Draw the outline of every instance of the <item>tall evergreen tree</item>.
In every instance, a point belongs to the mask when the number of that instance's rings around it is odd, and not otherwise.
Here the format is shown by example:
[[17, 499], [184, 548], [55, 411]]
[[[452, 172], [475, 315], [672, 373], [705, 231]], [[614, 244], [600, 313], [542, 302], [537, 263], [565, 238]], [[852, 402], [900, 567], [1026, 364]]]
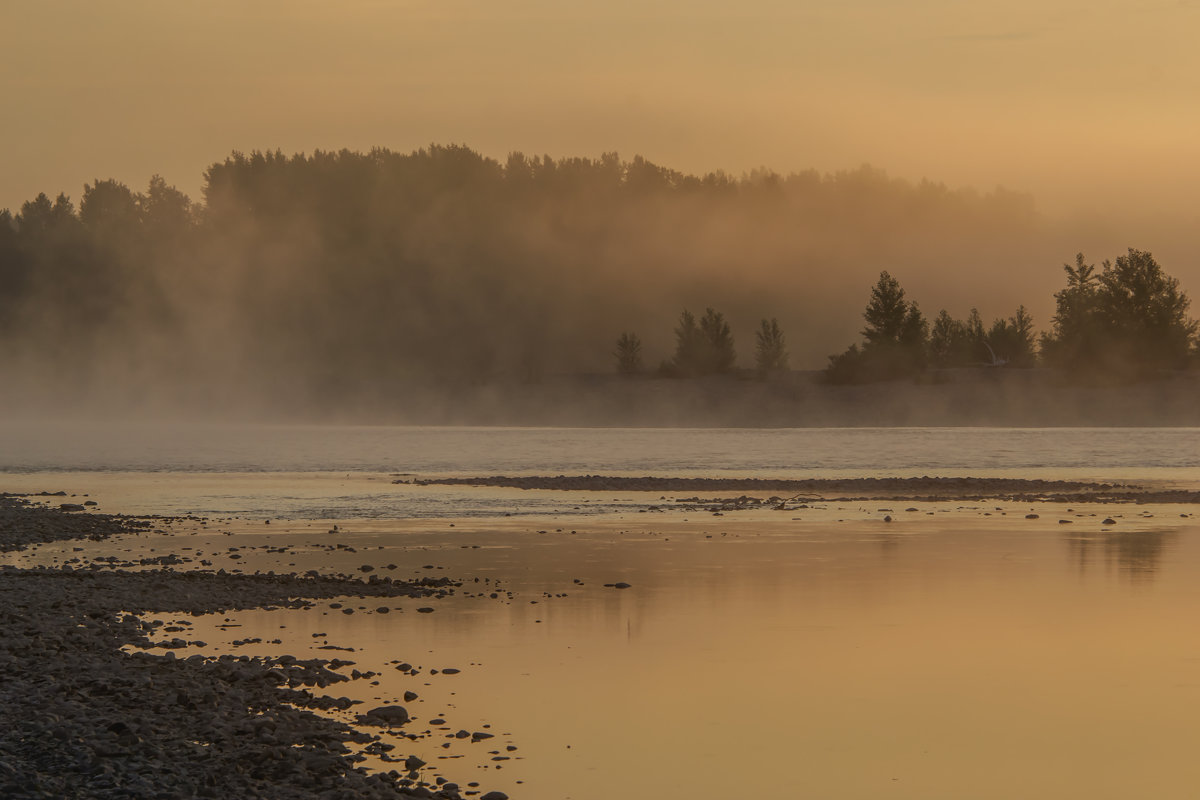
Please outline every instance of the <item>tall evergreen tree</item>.
[[776, 318], [769, 319], [763, 319], [756, 334], [756, 367], [760, 374], [766, 375], [783, 371], [788, 368], [788, 357], [785, 338]]
[[1067, 277], [1067, 287], [1055, 293], [1056, 311], [1052, 319], [1052, 331], [1042, 336], [1042, 352], [1052, 366], [1070, 370], [1078, 370], [1095, 363], [1101, 347], [1101, 326], [1098, 307], [1099, 276], [1095, 272], [1095, 266], [1086, 262], [1083, 253], [1077, 253], [1074, 266], [1064, 263], [1063, 268]]
[[897, 280], [886, 271], [882, 271], [878, 281], [872, 289], [869, 300], [863, 315], [867, 325], [861, 332], [868, 346], [877, 345], [890, 345], [898, 343], [905, 332], [908, 321], [909, 303], [905, 301], [905, 293]]
[[905, 300], [905, 293], [896, 279], [884, 270], [872, 290], [863, 317], [867, 324], [862, 333], [864, 340], [862, 347], [853, 346], [840, 355], [832, 356], [825, 375], [832, 382], [859, 382], [891, 379], [914, 375], [925, 367], [929, 334], [929, 326], [916, 303]]

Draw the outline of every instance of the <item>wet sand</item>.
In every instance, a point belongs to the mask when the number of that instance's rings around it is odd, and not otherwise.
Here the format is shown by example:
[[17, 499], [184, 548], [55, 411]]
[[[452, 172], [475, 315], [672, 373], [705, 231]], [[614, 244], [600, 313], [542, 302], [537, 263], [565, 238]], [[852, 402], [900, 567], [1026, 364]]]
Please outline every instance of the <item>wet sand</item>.
[[[793, 504], [783, 513], [768, 506], [747, 506], [734, 515], [699, 504], [622, 517], [395, 521], [135, 520], [5, 505], [0, 521], [6, 548], [16, 547], [27, 530], [27, 550], [9, 553], [0, 576], [5, 612], [2, 656], [13, 677], [0, 687], [18, 725], [0, 736], [0, 779], [9, 797], [182, 796], [338, 797], [479, 796], [496, 786], [515, 797], [554, 797], [555, 761], [587, 757], [587, 745], [621, 752], [620, 743], [587, 741], [587, 726], [571, 731], [581, 756], [563, 755], [560, 729], [508, 735], [506, 692], [486, 680], [489, 670], [504, 671], [508, 651], [488, 620], [506, 619], [527, 637], [523, 649], [539, 654], [535, 631], [570, 632], [567, 611], [638, 621], [640, 604], [664, 602], [654, 585], [664, 564], [682, 575], [687, 596], [719, 618], [715, 604], [741, 607], [722, 581], [735, 572], [756, 592], [781, 576], [772, 570], [805, 549], [868, 545], [883, 558], [923, 541], [930, 557], [984, 533], [1030, 542], [1090, 542], [1132, 575], [1154, 575], [1164, 526], [1194, 526], [1193, 510], [1186, 506], [1030, 501], [917, 500], [892, 497], [882, 501], [834, 500]], [[614, 768], [607, 789], [670, 791], [672, 766], [660, 758], [658, 775]], [[579, 675], [608, 662], [599, 644], [578, 640]], [[657, 697], [681, 679], [639, 661]], [[716, 771], [706, 780], [728, 792], [757, 785], [749, 775], [734, 780]], [[744, 688], [718, 716], [748, 713], [752, 696]], [[544, 696], [566, 702], [563, 688], [547, 681]], [[406, 709], [372, 716], [363, 712], [397, 705]], [[705, 695], [687, 703], [722, 703], [722, 698]], [[597, 689], [612, 679], [595, 673]], [[393, 728], [372, 725], [391, 716]]]

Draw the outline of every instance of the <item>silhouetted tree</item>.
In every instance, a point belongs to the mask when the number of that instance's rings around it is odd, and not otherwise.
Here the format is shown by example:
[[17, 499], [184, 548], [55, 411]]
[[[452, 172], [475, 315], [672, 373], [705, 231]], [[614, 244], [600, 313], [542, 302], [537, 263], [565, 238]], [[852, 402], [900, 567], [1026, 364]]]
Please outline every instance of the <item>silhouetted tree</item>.
[[1042, 338], [1043, 351], [1051, 364], [1075, 373], [1131, 377], [1185, 366], [1198, 324], [1186, 314], [1191, 302], [1179, 287], [1178, 280], [1166, 274], [1150, 253], [1130, 248], [1126, 255], [1118, 257], [1115, 264], [1106, 261], [1100, 274], [1078, 254], [1075, 266], [1065, 265], [1068, 286], [1055, 294], [1056, 306], [1052, 332]]
[[929, 343], [929, 360], [932, 366], [942, 368], [965, 366], [972, 361], [977, 344], [967, 323], [953, 318], [944, 309], [939, 312], [932, 326]]
[[143, 221], [154, 237], [160, 240], [172, 239], [183, 235], [197, 224], [192, 203], [188, 196], [174, 187], [167, 184], [161, 176], [155, 175], [150, 180], [147, 191], [137, 197]]
[[985, 339], [993, 364], [1017, 367], [1033, 367], [1036, 361], [1036, 353], [1032, 318], [1022, 304], [1013, 316], [1007, 319], [996, 319]]
[[27, 269], [26, 259], [19, 242], [16, 220], [8, 209], [2, 209], [0, 213], [0, 286], [5, 287], [0, 293], [0, 330], [4, 329], [14, 321], [15, 313], [26, 293]]
[[991, 363], [993, 359], [986, 345], [986, 334], [982, 318], [977, 308], [972, 307], [965, 322], [967, 338], [971, 348], [969, 356], [970, 361], [976, 363]]
[[986, 333], [978, 309], [972, 308], [966, 321], [955, 320], [944, 309], [940, 312], [933, 325], [929, 341], [929, 361], [934, 367], [955, 368], [974, 366], [1034, 366], [1035, 352], [1032, 319], [1022, 305], [1013, 317], [1005, 319], [996, 319]]
[[866, 382], [874, 378], [869, 372], [869, 366], [863, 352], [857, 344], [852, 344], [840, 354], [831, 355], [824, 374], [827, 381], [836, 384], [846, 384]]
[[676, 342], [675, 354], [666, 371], [685, 376], [699, 376], [725, 373], [731, 370], [736, 359], [731, 329], [721, 313], [709, 307], [698, 322], [690, 311], [685, 309], [675, 330]]
[[1107, 355], [1121, 365], [1136, 365], [1141, 371], [1182, 367], [1186, 361], [1191, 342], [1197, 331], [1197, 322], [1188, 316], [1189, 298], [1179, 287], [1179, 280], [1166, 274], [1150, 253], [1129, 248], [1127, 255], [1117, 257], [1115, 265], [1105, 264], [1099, 282], [1099, 319], [1112, 341], [1112, 351]]
[[[891, 179], [879, 170], [782, 175], [763, 170], [741, 178], [685, 175], [636, 157], [556, 158], [515, 154], [499, 162], [461, 146], [432, 146], [409, 153], [335, 151], [234, 153], [209, 167], [196, 204], [157, 175], [139, 192], [109, 179], [85, 186], [78, 215], [67, 196], [41, 195], [8, 215], [9, 237], [0, 230], [0, 305], [11, 324], [0, 346], [0, 377], [8, 363], [53, 363], [64, 377], [94, 373], [124, 357], [147, 359], [122, 375], [152, 375], [165, 387], [173, 375], [190, 387], [245, 381], [281, 397], [340, 406], [355, 397], [378, 397], [386, 407], [409, 386], [432, 383], [452, 385], [607, 366], [614, 344], [605, 322], [626, 298], [612, 287], [639, 285], [638, 315], [625, 324], [638, 330], [692, 277], [741, 305], [767, 284], [807, 314], [819, 300], [805, 275], [816, 256], [804, 255], [803, 269], [781, 270], [798, 253], [829, 253], [834, 270], [850, 265], [836, 245], [851, 237], [871, 242], [869, 258], [931, 235], [954, 237], [956, 248], [1016, 241], [1032, 227], [1032, 206], [1013, 194], [979, 195]], [[716, 311], [691, 318], [670, 369], [684, 375], [729, 372], [736, 363], [731, 328]], [[884, 376], [919, 350], [924, 323], [918, 310], [905, 301], [898, 334], [882, 303], [878, 329], [888, 335], [862, 346], [870, 376]], [[719, 268], [739, 257], [759, 267], [741, 277]]]
[[905, 333], [909, 310], [909, 304], [904, 300], [905, 294], [898, 281], [887, 272], [883, 270], [877, 283], [872, 289], [869, 301], [863, 315], [868, 326], [861, 332], [869, 345], [898, 343]]
[[22, 236], [30, 238], [47, 235], [62, 234], [77, 227], [78, 221], [73, 204], [65, 194], [60, 193], [52, 203], [45, 193], [40, 193], [34, 200], [25, 202], [17, 216], [17, 227]]
[[1083, 253], [1076, 255], [1075, 265], [1063, 264], [1067, 277], [1067, 287], [1055, 293], [1056, 312], [1052, 319], [1052, 330], [1042, 336], [1041, 349], [1044, 356], [1051, 365], [1062, 369], [1075, 370], [1094, 364], [1101, 349], [1102, 328], [1098, 307], [1098, 290], [1099, 278], [1093, 265], [1086, 263]]
[[85, 184], [80, 206], [79, 217], [82, 224], [95, 234], [105, 236], [111, 239], [132, 237], [136, 235], [141, 216], [138, 201], [133, 192], [125, 185], [114, 180], [97, 180], [92, 184]]
[[777, 320], [773, 318], [769, 320], [763, 319], [756, 334], [756, 367], [760, 374], [765, 375], [786, 370], [788, 366], [788, 354], [786, 348], [786, 342]]
[[625, 332], [618, 337], [614, 354], [617, 361], [617, 371], [621, 374], [628, 375], [640, 373], [643, 369], [642, 354], [642, 344], [640, 339], [636, 334]]
[[681, 314], [679, 323], [674, 330], [676, 341], [675, 355], [670, 363], [672, 370], [679, 374], [690, 375], [699, 374], [702, 369], [704, 342], [694, 316], [689, 310], [685, 309]]
[[853, 346], [842, 354], [830, 357], [831, 362], [826, 374], [831, 382], [859, 382], [890, 379], [914, 375], [924, 368], [927, 359], [928, 325], [916, 303], [905, 300], [905, 294], [898, 281], [884, 270], [872, 291], [863, 315], [867, 325], [862, 332], [864, 342], [861, 349]]
[[736, 360], [734, 341], [729, 324], [725, 320], [722, 314], [709, 307], [700, 321], [699, 326], [704, 346], [702, 364], [703, 374], [721, 374], [729, 372], [733, 367]]

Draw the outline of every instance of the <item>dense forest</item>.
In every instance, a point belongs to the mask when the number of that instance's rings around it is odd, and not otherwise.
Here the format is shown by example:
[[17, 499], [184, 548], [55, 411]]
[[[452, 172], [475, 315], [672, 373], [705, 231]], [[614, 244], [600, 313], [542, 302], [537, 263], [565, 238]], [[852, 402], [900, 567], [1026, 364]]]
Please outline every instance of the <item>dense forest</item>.
[[[130, 389], [176, 397], [202, 397], [237, 390], [326, 405], [348, 396], [394, 399], [417, 387], [458, 387], [508, 381], [536, 382], [548, 375], [641, 370], [644, 364], [671, 364], [679, 332], [670, 323], [680, 309], [720, 305], [725, 335], [759, 343], [744, 367], [818, 369], [854, 332], [865, 289], [883, 267], [908, 274], [922, 291], [972, 306], [971, 291], [1016, 308], [1021, 276], [1047, 272], [1026, 253], [1046, 241], [1029, 198], [999, 190], [986, 194], [894, 179], [871, 167], [838, 174], [686, 175], [641, 159], [510, 156], [502, 163], [460, 146], [435, 146], [404, 155], [390, 151], [234, 154], [207, 169], [197, 202], [155, 176], [143, 192], [104, 178], [85, 185], [77, 203], [64, 194], [39, 196], [0, 216], [0, 348], [9, 400], [51, 391]], [[1011, 322], [1024, 332], [1029, 320], [1018, 314]]]

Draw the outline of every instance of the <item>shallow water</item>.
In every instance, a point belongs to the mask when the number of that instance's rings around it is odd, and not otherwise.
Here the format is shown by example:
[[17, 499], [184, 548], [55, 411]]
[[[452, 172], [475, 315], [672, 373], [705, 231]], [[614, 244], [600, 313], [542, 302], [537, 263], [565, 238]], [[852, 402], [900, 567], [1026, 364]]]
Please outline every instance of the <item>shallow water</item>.
[[243, 516], [257, 519], [483, 517], [507, 514], [606, 514], [642, 506], [659, 498], [626, 494], [548, 492], [393, 485], [392, 480], [446, 475], [571, 474], [801, 478], [956, 476], [1008, 477], [1165, 483], [1200, 487], [1200, 429], [965, 429], [961, 428], [748, 430], [347, 427], [92, 424], [35, 424], [11, 421], [0, 425], [0, 488], [9, 491], [68, 491], [104, 497], [110, 510], [144, 513]]
[[595, 474], [816, 477], [959, 475], [1111, 479], [1148, 475], [1200, 478], [1200, 428], [960, 428], [684, 429], [456, 428], [419, 427], [183, 425], [116, 423], [46, 423], [10, 419], [0, 424], [0, 471], [256, 472], [403, 473], [451, 475], [508, 474]]
[[[220, 650], [234, 638], [283, 638], [290, 653], [320, 642], [354, 646], [356, 667], [381, 671], [379, 687], [362, 681], [332, 689], [373, 704], [415, 689], [413, 732], [432, 731], [433, 737], [399, 745], [431, 762], [426, 773], [503, 789], [516, 798], [606, 800], [616, 791], [639, 797], [749, 796], [954, 798], [1188, 797], [1200, 776], [1194, 718], [1200, 709], [1200, 641], [1191, 635], [1200, 606], [1200, 529], [1171, 508], [1126, 509], [1107, 533], [1092, 512], [1112, 513], [1112, 507], [1076, 508], [1060, 526], [1056, 513], [1025, 521], [1023, 507], [954, 508], [925, 504], [889, 525], [879, 521], [877, 509], [828, 509], [852, 520], [713, 519], [640, 528], [615, 522], [577, 529], [472, 526], [391, 533], [383, 523], [346, 535], [358, 552], [328, 565], [345, 570], [360, 562], [400, 564], [396, 573], [478, 576], [464, 591], [501, 589], [498, 599], [463, 594], [437, 603], [435, 614], [413, 614], [417, 601], [404, 601], [390, 614], [371, 613], [376, 602], [351, 601], [359, 613], [259, 611], [227, 616], [242, 626], [220, 632], [199, 621], [195, 634]], [[491, 725], [498, 738], [482, 746], [456, 742], [446, 751], [433, 717], [446, 718], [448, 731]], [[394, 672], [395, 660], [409, 661], [423, 670], [416, 678]], [[521, 758], [495, 767], [488, 750]], [[462, 668], [458, 676], [431, 675], [429, 669]], [[625, 591], [601, 586], [619, 579], [633, 584]], [[287, 558], [322, 558], [317, 548]]]
[[[218, 568], [353, 571], [362, 564], [398, 564], [397, 577], [432, 574], [468, 579], [464, 592], [419, 615], [410, 601], [383, 615], [366, 602], [350, 616], [324, 605], [310, 612], [259, 611], [192, 620], [210, 652], [230, 651], [234, 639], [282, 640], [235, 651], [307, 655], [318, 642], [356, 649], [310, 654], [351, 658], [380, 677], [333, 688], [369, 703], [417, 690], [414, 730], [430, 729], [432, 737], [398, 745], [430, 762], [425, 773], [506, 790], [516, 800], [606, 800], [615, 793], [633, 797], [1010, 798], [1190, 798], [1200, 777], [1195, 719], [1200, 709], [1200, 640], [1191, 634], [1200, 611], [1200, 529], [1192, 507], [1038, 506], [1039, 520], [1026, 520], [1029, 505], [978, 503], [853, 503], [779, 513], [646, 515], [633, 512], [658, 496], [393, 485], [393, 475], [560, 473], [822, 477], [961, 475], [1200, 483], [1200, 429], [931, 429], [748, 431], [99, 426], [22, 427], [0, 426], [0, 489], [88, 493], [107, 512], [207, 515], [213, 520], [191, 533], [134, 536], [86, 545], [84, 555], [204, 554]], [[454, 729], [491, 725], [497, 739], [442, 748], [438, 714]], [[4, 558], [9, 564], [79, 557], [68, 542]], [[394, 671], [396, 659], [423, 667], [415, 679]], [[446, 665], [464, 670], [453, 677], [429, 672]], [[511, 744], [513, 761], [491, 762]], [[627, 591], [602, 587], [617, 580], [633, 584]], [[260, 548], [294, 544], [283, 556]]]

